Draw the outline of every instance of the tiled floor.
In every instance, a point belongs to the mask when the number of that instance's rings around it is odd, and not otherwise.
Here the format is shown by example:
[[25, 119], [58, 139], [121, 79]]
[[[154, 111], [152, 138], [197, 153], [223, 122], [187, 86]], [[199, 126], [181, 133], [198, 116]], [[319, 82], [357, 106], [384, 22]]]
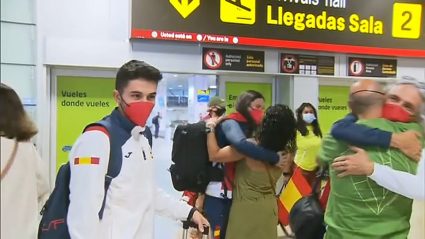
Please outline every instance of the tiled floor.
[[[168, 193], [177, 197], [181, 197], [181, 193], [175, 191], [172, 185], [169, 173], [167, 170], [171, 164], [171, 152], [172, 142], [161, 139], [154, 139], [153, 146], [153, 150], [155, 161], [157, 185], [163, 189]], [[180, 239], [182, 231], [181, 224], [170, 219], [157, 216], [155, 222], [155, 239], [167, 239], [176, 238]], [[411, 222], [412, 229], [408, 239], [425, 239], [425, 231], [424, 233], [425, 225], [425, 213], [424, 202], [414, 202], [413, 213]], [[281, 229], [279, 229], [279, 236], [283, 236], [284, 235]], [[278, 237], [282, 239], [286, 237]]]

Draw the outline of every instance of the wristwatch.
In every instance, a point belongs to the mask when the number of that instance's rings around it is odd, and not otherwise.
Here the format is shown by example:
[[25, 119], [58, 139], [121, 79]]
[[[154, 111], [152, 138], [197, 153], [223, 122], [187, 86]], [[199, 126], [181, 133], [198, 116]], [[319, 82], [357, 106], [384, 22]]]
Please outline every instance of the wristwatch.
[[215, 132], [215, 128], [213, 127], [206, 127], [206, 132], [209, 133]]

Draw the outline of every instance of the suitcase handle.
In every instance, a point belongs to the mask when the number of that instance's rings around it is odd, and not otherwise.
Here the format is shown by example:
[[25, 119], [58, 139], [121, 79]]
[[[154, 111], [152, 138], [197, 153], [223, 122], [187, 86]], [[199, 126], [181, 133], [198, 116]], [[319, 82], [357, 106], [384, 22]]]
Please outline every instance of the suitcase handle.
[[[183, 228], [184, 230], [188, 230], [190, 227], [193, 228], [198, 228], [198, 225], [195, 223], [191, 221], [183, 221]], [[209, 226], [204, 225], [203, 227], [204, 227], [203, 235], [208, 235], [209, 233]]]

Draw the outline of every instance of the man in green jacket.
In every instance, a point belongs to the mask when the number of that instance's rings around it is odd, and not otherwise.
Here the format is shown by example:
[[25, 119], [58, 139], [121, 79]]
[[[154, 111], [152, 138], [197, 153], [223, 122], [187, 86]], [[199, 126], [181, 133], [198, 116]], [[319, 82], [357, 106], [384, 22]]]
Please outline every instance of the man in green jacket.
[[[325, 215], [325, 221], [327, 228], [326, 239], [406, 239], [410, 228], [409, 222], [411, 214], [413, 200], [409, 199], [383, 188], [365, 176], [353, 176], [338, 178], [336, 173], [331, 166], [330, 171], [331, 190]], [[357, 115], [359, 119], [357, 123], [395, 133], [399, 133], [411, 130], [415, 131], [422, 135], [422, 129], [419, 124], [410, 122], [416, 122], [420, 117], [421, 95], [417, 87], [411, 84], [402, 84], [394, 86], [388, 93], [387, 97], [379, 84], [370, 80], [361, 80], [351, 86], [349, 105], [353, 113]], [[417, 162], [411, 160], [399, 150], [394, 148], [386, 149], [375, 147], [367, 147], [366, 152], [372, 161], [389, 166], [395, 169], [416, 174]], [[338, 141], [328, 134], [324, 138], [318, 156], [319, 161], [326, 165], [330, 165], [336, 157], [353, 154], [349, 149], [349, 145], [342, 141]]]

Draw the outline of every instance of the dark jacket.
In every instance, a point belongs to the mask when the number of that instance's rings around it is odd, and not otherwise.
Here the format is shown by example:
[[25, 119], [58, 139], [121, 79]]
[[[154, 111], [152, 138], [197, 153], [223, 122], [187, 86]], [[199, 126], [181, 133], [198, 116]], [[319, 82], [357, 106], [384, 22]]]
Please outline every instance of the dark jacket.
[[331, 134], [335, 139], [345, 141], [356, 146], [376, 146], [386, 148], [390, 147], [392, 133], [378, 129], [365, 126], [364, 125], [356, 124], [357, 118], [354, 114], [348, 114], [346, 117], [334, 123], [331, 130]]
[[229, 145], [233, 146], [236, 150], [245, 155], [256, 160], [257, 160], [272, 164], [275, 164], [279, 162], [279, 157], [276, 152], [271, 151], [257, 145], [253, 143], [248, 141], [245, 133], [247, 128], [247, 123], [237, 121], [232, 119], [228, 119], [223, 122], [217, 126], [217, 139], [219, 147], [222, 148]]

